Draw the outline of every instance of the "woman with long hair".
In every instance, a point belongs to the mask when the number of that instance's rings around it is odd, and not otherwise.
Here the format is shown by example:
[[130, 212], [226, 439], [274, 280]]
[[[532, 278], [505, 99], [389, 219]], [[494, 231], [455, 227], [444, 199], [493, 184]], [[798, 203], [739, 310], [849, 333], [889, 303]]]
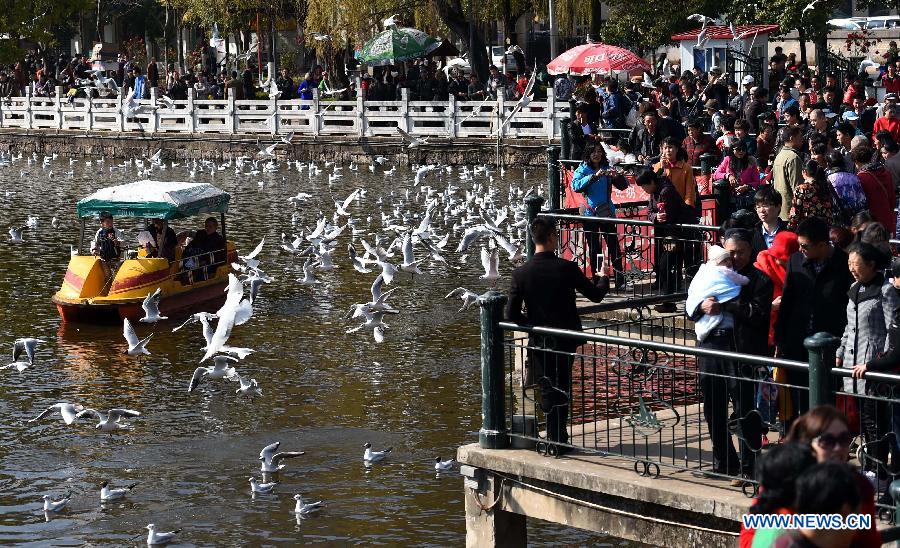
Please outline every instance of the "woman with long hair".
[[819, 217], [829, 224], [833, 224], [833, 214], [830, 184], [827, 179], [825, 172], [815, 160], [808, 160], [802, 172], [803, 182], [795, 187], [789, 215], [788, 226], [789, 230], [796, 230], [797, 226], [805, 219], [809, 217]]
[[746, 141], [735, 141], [728, 154], [722, 161], [713, 175], [713, 181], [726, 180], [731, 188], [732, 194], [736, 209], [744, 209], [753, 210], [755, 192], [760, 185], [759, 169], [755, 158], [748, 153]]
[[[614, 218], [617, 212], [611, 198], [612, 187], [622, 190], [627, 189], [628, 183], [624, 176], [610, 170], [610, 166], [604, 146], [599, 144], [585, 149], [582, 163], [575, 172], [572, 181], [572, 190], [584, 194], [587, 206], [581, 213], [585, 215], [607, 218]], [[612, 222], [583, 222], [588, 255], [593, 274], [600, 274], [603, 265], [597, 258], [603, 254], [600, 241], [601, 233], [606, 243], [607, 253], [614, 270], [616, 287], [620, 289], [625, 285], [624, 268], [618, 238], [617, 225]]]
[[693, 175], [693, 168], [687, 161], [687, 155], [680, 141], [673, 137], [665, 137], [660, 144], [660, 161], [653, 166], [654, 170], [669, 179], [674, 187], [679, 193], [686, 204], [695, 207], [699, 206], [699, 201], [696, 181]]

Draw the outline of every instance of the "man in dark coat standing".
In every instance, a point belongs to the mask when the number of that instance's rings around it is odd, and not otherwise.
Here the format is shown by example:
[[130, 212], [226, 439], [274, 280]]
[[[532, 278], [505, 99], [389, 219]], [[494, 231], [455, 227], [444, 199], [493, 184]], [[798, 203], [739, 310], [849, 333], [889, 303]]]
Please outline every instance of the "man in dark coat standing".
[[[506, 314], [508, 320], [519, 324], [582, 331], [582, 325], [576, 307], [575, 290], [594, 302], [600, 302], [609, 291], [609, 279], [605, 274], [595, 278], [594, 283], [586, 277], [574, 262], [556, 257], [558, 234], [554, 223], [544, 217], [533, 220], [529, 228], [536, 249], [533, 258], [513, 272]], [[529, 352], [530, 365], [541, 391], [541, 408], [547, 417], [547, 439], [553, 443], [568, 444], [567, 426], [571, 385], [571, 371], [574, 358], [572, 354], [583, 341], [578, 338], [531, 336], [528, 347], [538, 348]], [[559, 454], [570, 452], [569, 448], [560, 445], [557, 449]], [[521, 310], [524, 303], [526, 314]]]
[[[849, 289], [854, 280], [849, 270], [847, 253], [831, 244], [828, 223], [817, 217], [810, 217], [800, 223], [797, 232], [800, 250], [792, 255], [788, 261], [783, 292], [774, 329], [774, 339], [779, 357], [806, 362], [809, 356], [803, 344], [804, 338], [819, 332], [826, 332], [837, 337], [842, 337], [847, 322], [846, 313]], [[808, 410], [808, 390], [794, 390], [793, 416], [804, 413]], [[807, 372], [788, 370], [789, 384], [801, 387], [809, 385]]]
[[[756, 455], [761, 448], [762, 422], [756, 406], [754, 366], [722, 358], [699, 357], [700, 376], [699, 383], [703, 399], [703, 409], [713, 446], [714, 462], [713, 473], [735, 475], [739, 473], [746, 478], [753, 478]], [[716, 329], [712, 330], [699, 344], [701, 348], [749, 354], [764, 355], [768, 349], [768, 332], [773, 291], [773, 284], [770, 278], [754, 266], [750, 230], [732, 229], [725, 233], [725, 249], [731, 257], [733, 269], [750, 280], [742, 288], [737, 299], [720, 303], [714, 298], [705, 299], [695, 310], [686, 311], [692, 320], [697, 321], [705, 315], [727, 315]], [[733, 446], [728, 428], [730, 399], [740, 430], [738, 455]]]

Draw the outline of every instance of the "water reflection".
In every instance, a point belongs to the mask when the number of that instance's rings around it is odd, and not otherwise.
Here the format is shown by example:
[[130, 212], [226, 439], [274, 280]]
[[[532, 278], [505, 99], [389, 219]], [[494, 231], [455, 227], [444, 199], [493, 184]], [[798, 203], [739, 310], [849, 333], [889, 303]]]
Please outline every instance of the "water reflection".
[[[44, 169], [39, 162], [20, 161], [0, 171], [0, 215], [14, 225], [30, 215], [39, 216], [37, 229], [26, 231], [24, 245], [0, 241], [0, 346], [22, 336], [42, 336], [35, 367], [17, 375], [8, 373], [0, 392], [0, 543], [127, 544], [151, 522], [166, 530], [184, 526], [179, 543], [221, 544], [223, 530], [235, 544], [328, 543], [459, 545], [465, 532], [462, 483], [454, 473], [433, 477], [434, 454], [453, 456], [458, 445], [473, 441], [481, 418], [477, 310], [457, 314], [458, 302], [442, 298], [459, 284], [480, 293], [487, 289], [473, 255], [464, 266], [455, 253], [445, 253], [449, 264], [427, 263], [422, 276], [398, 276], [392, 302], [402, 313], [393, 319], [385, 343], [376, 346], [368, 329], [347, 336], [342, 316], [352, 303], [368, 296], [373, 277], [353, 271], [345, 254], [350, 232], [340, 238], [333, 271], [316, 273], [323, 282], [313, 288], [299, 284], [303, 262], [278, 249], [282, 231], [290, 235], [312, 225], [320, 211], [331, 216], [333, 195], [341, 198], [357, 187], [369, 189], [361, 204], [353, 206], [359, 236], [372, 243], [381, 230], [378, 200], [412, 213], [408, 222], [415, 223], [425, 208], [408, 206], [413, 173], [400, 167], [393, 176], [348, 171], [335, 185], [284, 169], [251, 177], [234, 175], [232, 170], [199, 173], [193, 180], [211, 182], [233, 195], [227, 233], [241, 251], [249, 251], [265, 236], [267, 244], [259, 258], [275, 282], [262, 287], [252, 321], [235, 329], [229, 344], [257, 350], [237, 366], [240, 375], [258, 379], [263, 395], [251, 398], [235, 394], [235, 385], [225, 382], [206, 383], [189, 395], [186, 388], [203, 352], [199, 323], [171, 334], [181, 318], [136, 330], [156, 333], [148, 347], [152, 355], [142, 362], [123, 354], [122, 326], [62, 325], [50, 297], [58, 289], [81, 224], [75, 219], [74, 202], [103, 185], [144, 179], [115, 159], [89, 165], [58, 159]], [[141, 411], [141, 416], [130, 420], [133, 430], [108, 434], [96, 431], [90, 419], [67, 427], [60, 419], [24, 422], [61, 400], [105, 410], [118, 406]], [[282, 473], [275, 495], [248, 498], [247, 475], [258, 472], [258, 450], [276, 440], [308, 453]], [[529, 532], [532, 543], [583, 543], [595, 537], [543, 525]], [[309, 520], [292, 514], [294, 493], [315, 493], [328, 500], [328, 508]], [[114, 485], [139, 482], [127, 503], [100, 506], [96, 486], [105, 480]], [[69, 512], [47, 522], [41, 514], [40, 495], [73, 492]], [[377, 447], [395, 446], [389, 458], [369, 469], [362, 464], [362, 444], [371, 440]], [[188, 180], [187, 165], [153, 173], [155, 179]], [[197, 229], [202, 219], [173, 222], [175, 232]], [[294, 207], [286, 199], [305, 191], [314, 197]], [[453, 178], [437, 174], [427, 183], [439, 189]], [[141, 223], [122, 221], [132, 242]], [[521, 172], [506, 170], [512, 180], [521, 181]], [[61, 221], [59, 230], [50, 226], [53, 215]], [[508, 277], [510, 264], [501, 264], [501, 274]]]

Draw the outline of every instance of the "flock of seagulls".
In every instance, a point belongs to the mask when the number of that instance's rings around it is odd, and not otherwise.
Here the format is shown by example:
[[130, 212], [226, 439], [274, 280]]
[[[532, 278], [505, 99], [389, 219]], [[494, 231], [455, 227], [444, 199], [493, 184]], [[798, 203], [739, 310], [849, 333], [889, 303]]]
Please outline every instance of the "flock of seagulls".
[[[525, 197], [542, 189], [494, 179], [506, 175], [487, 166], [453, 168], [440, 165], [414, 166], [410, 173], [412, 188], [401, 190], [395, 185], [382, 196], [370, 196], [366, 188], [356, 188], [341, 198], [334, 198], [332, 186], [360, 168], [355, 163], [277, 162], [277, 143], [260, 148], [260, 156], [296, 172], [302, 187], [321, 189], [315, 194], [300, 192], [285, 199], [285, 207], [295, 208], [290, 228], [281, 233], [281, 245], [272, 247], [267, 259], [277, 254], [287, 268], [299, 268], [298, 290], [315, 293], [331, 270], [352, 268], [356, 276], [372, 281], [367, 296], [349, 307], [345, 320], [359, 322], [346, 328], [347, 336], [369, 332], [375, 343], [385, 343], [389, 329], [384, 318], [404, 316], [402, 308], [391, 304], [390, 298], [408, 285], [439, 272], [450, 277], [469, 269], [469, 254], [480, 255], [483, 281], [493, 287], [502, 276], [507, 258], [511, 268], [524, 261]], [[236, 393], [253, 398], [264, 394], [257, 380], [240, 374], [241, 362], [255, 350], [228, 344], [234, 332], [253, 318], [255, 304], [275, 278], [264, 271], [265, 238], [250, 252], [231, 264], [224, 304], [215, 312], [198, 312], [181, 320], [173, 332], [198, 324], [203, 338], [199, 361], [186, 384], [189, 394], [212, 382], [234, 383]], [[27, 422], [34, 422], [58, 413], [65, 425], [72, 426], [91, 416], [97, 431], [111, 436], [132, 428], [131, 422], [143, 416], [140, 411], [122, 407], [100, 411], [74, 402], [55, 402]], [[280, 451], [278, 441], [261, 449], [259, 458], [261, 478], [249, 477], [251, 495], [275, 495], [287, 461], [305, 454], [301, 451]], [[151, 359], [152, 340], [165, 336], [155, 330], [141, 337], [130, 320], [124, 319], [122, 353], [141, 361]], [[43, 340], [24, 336], [13, 342], [13, 363], [0, 368], [23, 372], [33, 366]], [[143, 315], [136, 324], [154, 326], [169, 319], [160, 310], [162, 290], [154, 287], [142, 302]], [[245, 176], [255, 160], [244, 158], [220, 164], [202, 162], [182, 165], [182, 169], [201, 169], [214, 174], [232, 166]], [[159, 153], [123, 164], [124, 169], [134, 166], [142, 176], [149, 171], [177, 168], [178, 164], [165, 162]], [[105, 480], [100, 487], [100, 503], [127, 498], [137, 484], [114, 488]], [[366, 468], [386, 460], [392, 455], [393, 447], [377, 450], [366, 442], [362, 457]], [[161, 533], [153, 523], [147, 526], [147, 544], [164, 544], [175, 539], [181, 529]], [[476, 303], [480, 294], [460, 286], [445, 297], [461, 299], [463, 313]], [[325, 506], [322, 501], [310, 501], [296, 493], [294, 513], [305, 516]], [[48, 515], [64, 511], [72, 497], [69, 493], [55, 501], [50, 494], [42, 498]], [[390, 177], [397, 171], [384, 156], [371, 157], [371, 167]], [[10, 230], [10, 242], [24, 244], [23, 231], [39, 223], [35, 216], [21, 229]], [[433, 468], [438, 473], [452, 470], [455, 461], [435, 457]], [[324, 193], [331, 194], [316, 214], [315, 200]]]

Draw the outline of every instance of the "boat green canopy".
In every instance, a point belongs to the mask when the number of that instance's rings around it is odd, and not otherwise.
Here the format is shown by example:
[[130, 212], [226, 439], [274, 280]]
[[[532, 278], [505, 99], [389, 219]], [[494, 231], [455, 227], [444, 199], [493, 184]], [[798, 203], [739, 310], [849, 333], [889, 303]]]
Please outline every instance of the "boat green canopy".
[[207, 183], [171, 182], [144, 180], [136, 182], [102, 189], [78, 202], [77, 211], [79, 217], [94, 217], [105, 211], [116, 217], [157, 218], [168, 220], [190, 217], [210, 213], [226, 212], [230, 198], [229, 194]]

